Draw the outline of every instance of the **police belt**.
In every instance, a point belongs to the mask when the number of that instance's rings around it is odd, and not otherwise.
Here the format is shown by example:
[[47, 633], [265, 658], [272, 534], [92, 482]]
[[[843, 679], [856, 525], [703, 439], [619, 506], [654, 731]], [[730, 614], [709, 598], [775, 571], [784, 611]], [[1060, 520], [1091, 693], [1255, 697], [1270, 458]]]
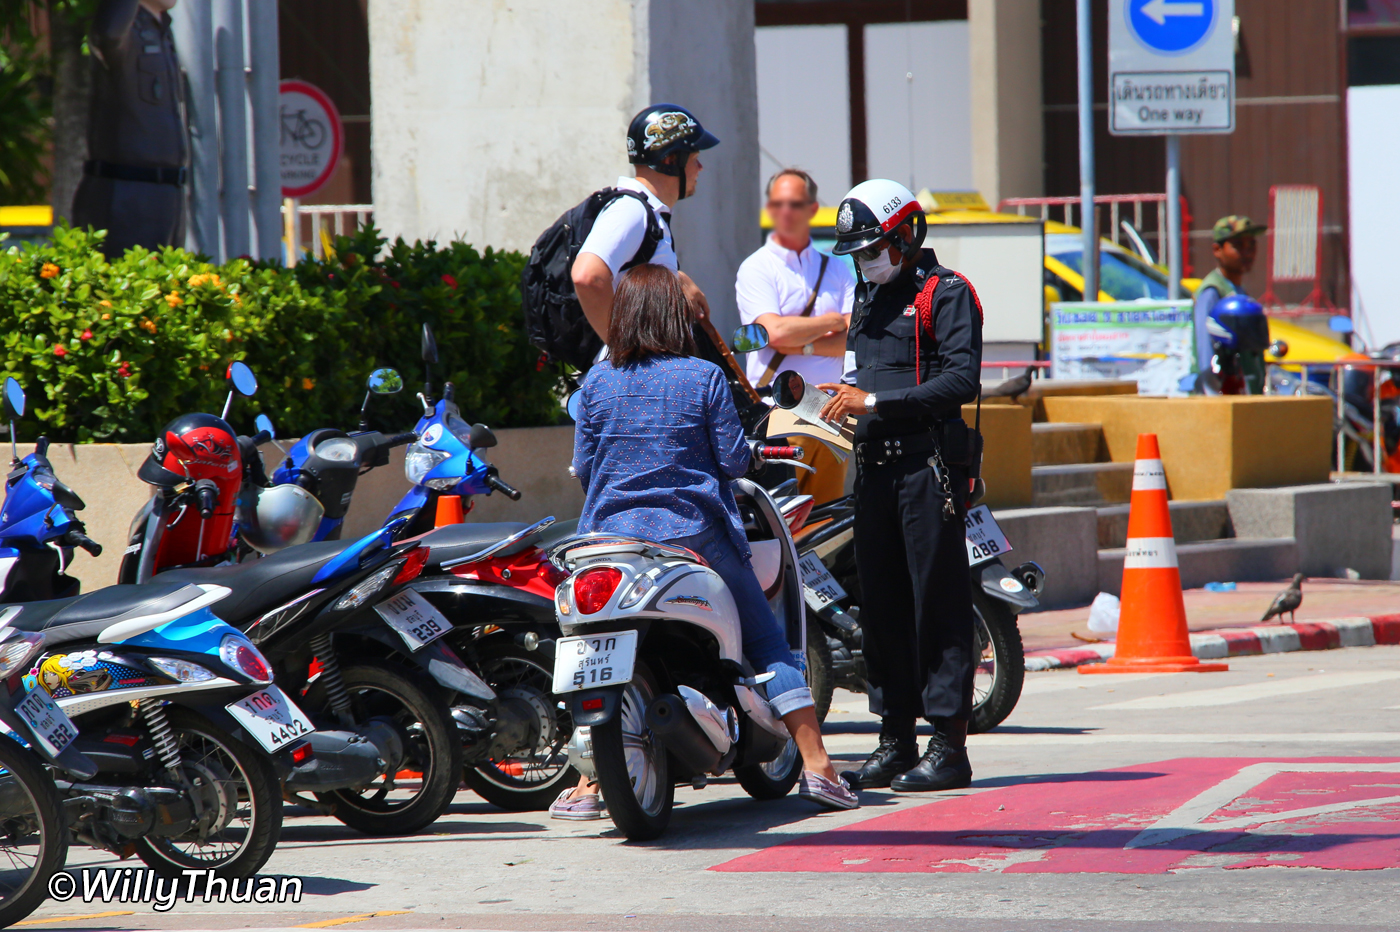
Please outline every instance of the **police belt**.
[[84, 171], [87, 175], [115, 180], [153, 183], [180, 186], [185, 185], [187, 178], [187, 171], [186, 167], [168, 168], [124, 165], [96, 160], [89, 160], [84, 163]]
[[927, 431], [903, 435], [887, 437], [854, 444], [857, 463], [863, 466], [876, 466], [888, 464], [907, 456], [916, 456], [927, 457], [937, 449], [936, 432], [938, 427]]

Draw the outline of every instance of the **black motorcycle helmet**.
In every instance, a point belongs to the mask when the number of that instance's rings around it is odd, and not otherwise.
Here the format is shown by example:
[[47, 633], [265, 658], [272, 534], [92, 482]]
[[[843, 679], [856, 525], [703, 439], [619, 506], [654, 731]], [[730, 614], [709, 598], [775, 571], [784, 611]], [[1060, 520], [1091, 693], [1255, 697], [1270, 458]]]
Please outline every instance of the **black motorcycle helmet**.
[[[666, 103], [658, 103], [645, 108], [632, 119], [627, 132], [627, 146], [629, 163], [644, 165], [662, 174], [681, 178], [680, 198], [686, 197], [684, 178], [686, 165], [691, 154], [718, 145], [719, 139], [707, 131], [690, 111], [677, 105]], [[673, 163], [665, 161], [672, 155], [678, 156]]]
[[[836, 244], [831, 252], [836, 255], [850, 255], [870, 261], [889, 245], [896, 245], [906, 260], [918, 253], [926, 236], [927, 226], [926, 216], [917, 198], [904, 186], [886, 179], [871, 179], [853, 187], [839, 205], [836, 224]], [[913, 233], [912, 240], [907, 242], [895, 235], [895, 231], [906, 222], [910, 223]]]

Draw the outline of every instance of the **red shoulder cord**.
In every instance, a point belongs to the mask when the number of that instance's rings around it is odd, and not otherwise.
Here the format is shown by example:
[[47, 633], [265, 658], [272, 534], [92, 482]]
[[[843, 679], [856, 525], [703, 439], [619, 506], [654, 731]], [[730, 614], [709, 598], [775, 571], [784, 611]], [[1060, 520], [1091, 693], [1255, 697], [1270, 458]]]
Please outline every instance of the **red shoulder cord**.
[[[916, 346], [916, 385], [921, 384], [922, 360], [920, 345], [920, 334], [926, 327], [933, 337], [932, 314], [932, 304], [941, 280], [940, 276], [933, 276], [915, 298], [916, 324], [915, 336]], [[984, 324], [984, 315], [980, 300], [970, 281], [962, 273], [952, 272], [967, 285], [979, 315], [979, 325]]]

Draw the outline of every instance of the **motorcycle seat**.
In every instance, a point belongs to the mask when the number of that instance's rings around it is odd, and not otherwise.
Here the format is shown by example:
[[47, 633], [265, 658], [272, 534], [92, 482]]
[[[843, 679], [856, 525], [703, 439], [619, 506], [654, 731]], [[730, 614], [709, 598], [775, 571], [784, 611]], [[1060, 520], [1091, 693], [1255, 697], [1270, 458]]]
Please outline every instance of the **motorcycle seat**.
[[[496, 523], [465, 523], [442, 526], [422, 536], [422, 544], [431, 549], [426, 569], [438, 570], [442, 563], [477, 553], [505, 538], [527, 528], [527, 524], [515, 522], [500, 522]], [[525, 538], [495, 556], [509, 556], [520, 552], [533, 545], [530, 539]]]
[[205, 591], [194, 585], [173, 581], [139, 585], [116, 585], [71, 598], [21, 604], [21, 611], [9, 624], [19, 630], [44, 633], [46, 647], [68, 642], [94, 638], [109, 626], [120, 622], [171, 611], [205, 595]]
[[310, 590], [312, 579], [325, 563], [357, 541], [353, 539], [306, 543], [262, 558], [228, 566], [169, 570], [158, 575], [156, 580], [173, 582], [214, 584], [230, 588], [231, 594], [210, 607], [216, 616], [237, 627], [245, 627], [258, 617]]

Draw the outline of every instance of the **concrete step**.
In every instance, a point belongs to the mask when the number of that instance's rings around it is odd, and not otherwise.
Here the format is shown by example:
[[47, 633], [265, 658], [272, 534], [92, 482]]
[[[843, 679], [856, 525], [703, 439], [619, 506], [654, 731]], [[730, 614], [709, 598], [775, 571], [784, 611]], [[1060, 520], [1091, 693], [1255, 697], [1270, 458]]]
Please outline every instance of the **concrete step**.
[[1094, 463], [1109, 460], [1101, 426], [1097, 423], [1041, 422], [1032, 424], [1032, 466]]
[[[1178, 544], [1235, 537], [1226, 501], [1212, 501], [1169, 502], [1171, 521], [1175, 539]], [[1098, 508], [1098, 547], [1102, 549], [1125, 548], [1130, 506], [1124, 504]]]
[[1130, 500], [1134, 463], [1092, 463], [1038, 466], [1032, 466], [1032, 507], [1044, 507], [1079, 505], [1097, 506], [1108, 504], [1125, 503]]
[[[1198, 588], [1211, 581], [1264, 581], [1286, 579], [1295, 572], [1298, 565], [1298, 544], [1295, 538], [1233, 538], [1182, 544], [1176, 547], [1183, 588]], [[1098, 583], [1101, 590], [1120, 596], [1125, 548], [1101, 549], [1098, 554]], [[1267, 606], [1267, 602], [1259, 607], [1261, 614]]]

